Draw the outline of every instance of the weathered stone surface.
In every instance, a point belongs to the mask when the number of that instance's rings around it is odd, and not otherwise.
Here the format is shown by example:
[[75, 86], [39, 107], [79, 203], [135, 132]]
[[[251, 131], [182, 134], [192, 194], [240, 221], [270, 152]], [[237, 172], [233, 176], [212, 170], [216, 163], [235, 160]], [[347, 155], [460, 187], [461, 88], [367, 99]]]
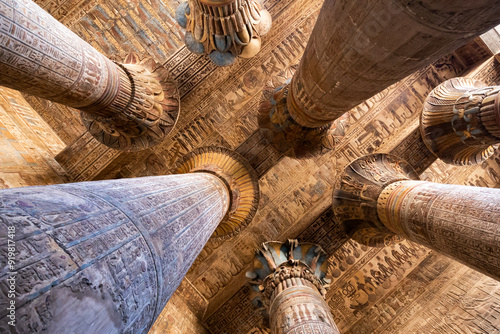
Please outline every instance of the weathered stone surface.
[[[418, 243], [454, 258], [496, 279], [500, 279], [500, 255], [497, 238], [500, 233], [500, 190], [496, 189], [444, 184], [410, 180], [418, 178], [414, 172], [404, 171], [406, 163], [383, 153], [360, 158], [349, 165], [340, 179], [341, 190], [334, 192], [333, 207], [338, 219], [344, 222], [346, 228], [353, 234], [360, 234], [369, 240], [372, 235], [392, 233]], [[357, 174], [361, 176], [357, 178], [349, 177]]]
[[[261, 317], [252, 309], [242, 278], [235, 269], [248, 267], [254, 249], [262, 242], [271, 237], [278, 240], [295, 237], [319, 244], [332, 255], [329, 265], [337, 283], [333, 291], [327, 293], [327, 300], [334, 314], [341, 320], [336, 322], [341, 330], [346, 330], [376, 305], [406, 275], [418, 266], [428, 252], [407, 243], [382, 248], [367, 252], [366, 247], [350, 241], [339, 223], [332, 219], [331, 208], [331, 194], [335, 177], [342, 168], [358, 157], [376, 151], [390, 151], [397, 148], [407, 135], [418, 129], [418, 118], [426, 94], [446, 78], [455, 76], [464, 68], [454, 55], [443, 58], [431, 66], [418, 72], [374, 97], [351, 111], [352, 123], [345, 137], [340, 139], [334, 151], [327, 153], [320, 158], [297, 161], [289, 158], [279, 158], [268, 145], [254, 143], [260, 136], [253, 135], [240, 146], [242, 153], [259, 168], [275, 164], [260, 177], [262, 198], [257, 215], [246, 231], [229, 243], [218, 245], [207, 245], [187, 277], [210, 300], [205, 322], [214, 333], [252, 333], [252, 328], [259, 327]], [[358, 288], [356, 278], [363, 282], [374, 281], [372, 274], [385, 286], [378, 289], [374, 299], [366, 300], [367, 294]], [[197, 128], [195, 146], [210, 138], [193, 121], [192, 126], [184, 128], [182, 133], [191, 136]], [[231, 143], [235, 138], [231, 129], [221, 126], [220, 133]], [[421, 144], [407, 147], [408, 154], [417, 155], [420, 148], [425, 146]], [[486, 67], [484, 75], [494, 77], [495, 67]], [[215, 122], [229, 125], [234, 121], [215, 118]], [[343, 293], [344, 289], [352, 289], [355, 294], [347, 298]], [[398, 270], [398, 274], [389, 279], [391, 265]], [[400, 254], [413, 254], [407, 261], [400, 261]], [[286, 81], [284, 77], [273, 77], [277, 85]], [[231, 107], [234, 111], [246, 109], [246, 105]], [[175, 153], [173, 148], [158, 154]], [[255, 125], [247, 124], [249, 130]], [[437, 174], [442, 169], [433, 169]], [[129, 164], [139, 168], [140, 164]], [[297, 183], [289, 180], [303, 180]], [[212, 110], [207, 105], [204, 110]]]
[[[346, 1], [325, 1], [296, 75], [292, 83], [292, 94], [295, 107], [291, 112], [297, 122], [305, 126], [316, 127], [330, 122], [385, 88], [442, 56], [456, 49], [483, 32], [494, 27], [499, 21], [500, 10], [495, 1], [470, 2], [465, 0], [457, 2], [446, 1], [437, 3], [426, 1], [411, 2], [398, 0], [357, 3]], [[301, 112], [301, 115], [294, 115], [294, 111]]]
[[237, 153], [228, 149], [219, 147], [204, 147], [195, 150], [183, 157], [177, 164], [176, 173], [206, 172], [217, 175], [226, 185], [230, 190], [230, 207], [226, 215], [212, 235], [212, 238], [220, 241], [226, 239], [233, 237], [240, 232], [251, 222], [255, 215], [260, 198], [260, 192], [257, 174], [244, 158]]
[[362, 333], [449, 333], [454, 331], [492, 333], [498, 331], [499, 325], [496, 316], [499, 299], [498, 293], [500, 286], [499, 282], [461, 264], [445, 256], [431, 252], [420, 264], [405, 277], [393, 282], [389, 292], [378, 300], [376, 304], [359, 312], [359, 316], [354, 323], [345, 325], [343, 333], [353, 334]]
[[333, 149], [338, 141], [344, 136], [351, 116], [347, 113], [331, 123], [316, 128], [304, 126], [297, 122], [290, 113], [290, 108], [288, 107], [290, 92], [290, 79], [285, 83], [276, 88], [271, 80], [264, 89], [259, 106], [259, 126], [262, 133], [268, 143], [282, 154], [296, 158], [308, 158], [321, 155]]
[[338, 178], [334, 188], [332, 208], [336, 218], [341, 221], [347, 234], [359, 243], [373, 247], [383, 247], [402, 240], [386, 227], [377, 215], [377, 201], [386, 186], [399, 180], [418, 179], [418, 176], [409, 164], [396, 157], [384, 154], [375, 154], [357, 159], [348, 165]]
[[429, 150], [445, 162], [458, 165], [479, 164], [493, 155], [494, 151], [493, 145], [500, 143], [500, 107], [498, 97], [500, 93], [500, 86], [488, 86], [480, 81], [467, 78], [453, 78], [439, 85], [428, 95], [422, 112], [420, 129], [425, 143]]
[[199, 308], [198, 300], [191, 294], [187, 296], [182, 286], [188, 284], [185, 279], [174, 293], [164, 309], [153, 325], [148, 333], [153, 334], [180, 334], [184, 333], [201, 334], [209, 334], [208, 330], [203, 325], [198, 314], [194, 313], [193, 308]]
[[[1, 243], [1, 267], [0, 279], [3, 295], [8, 291], [6, 278], [14, 276], [16, 281], [15, 296], [17, 324], [15, 328], [9, 327], [6, 316], [8, 312], [5, 308], [0, 312], [2, 330], [12, 329], [18, 333], [38, 331], [84, 333], [146, 333], [183, 278], [188, 269], [229, 208], [229, 193], [225, 185], [218, 177], [205, 173], [191, 174], [105, 181], [3, 190], [0, 194], [1, 202], [0, 213], [1, 231], [14, 231], [11, 238], [4, 237]], [[11, 267], [7, 261], [7, 249], [14, 246], [16, 250], [15, 262]]]
[[347, 1], [325, 1], [296, 73], [286, 86], [277, 90], [269, 103], [260, 104], [260, 126], [270, 137], [269, 142], [279, 149], [292, 148], [290, 156], [303, 157], [306, 151], [315, 156], [333, 148], [341, 125], [331, 123], [367, 99], [394, 83], [459, 47], [498, 23], [499, 10], [493, 1], [478, 3], [433, 4], [425, 2], [414, 4], [398, 0], [355, 3]]
[[6, 86], [81, 110], [83, 122], [91, 133], [101, 142], [111, 147], [127, 151], [140, 150], [159, 144], [175, 125], [179, 111], [179, 95], [175, 85], [170, 78], [159, 79], [151, 73], [147, 67], [136, 63], [131, 59], [124, 64], [113, 63], [30, 0], [16, 1], [6, 0], [0, 3], [2, 22], [2, 37], [0, 41], [0, 84]]
[[54, 160], [54, 156], [62, 150], [65, 145], [54, 132], [23, 98], [19, 92], [0, 86], [0, 184], [0, 188], [11, 188], [25, 186], [43, 185], [69, 182], [67, 174], [61, 166]]
[[378, 210], [379, 216], [385, 226], [395, 233], [430, 248], [443, 253], [495, 279], [500, 280], [500, 250], [498, 240], [500, 233], [500, 189], [441, 184], [422, 181], [400, 181], [391, 184], [384, 189], [378, 200]]
[[189, 0], [180, 4], [176, 12], [176, 19], [180, 26], [186, 29], [185, 41], [187, 49], [196, 54], [207, 54], [212, 62], [218, 66], [228, 66], [234, 63], [237, 57], [246, 58], [253, 58], [261, 50], [261, 36], [267, 34], [271, 28], [272, 22], [271, 14], [263, 7], [262, 0]]
[[[156, 147], [138, 153], [122, 153], [112, 158], [107, 148], [93, 140], [88, 151], [79, 141], [67, 154], [71, 168], [81, 180], [158, 175], [168, 173], [179, 157], [198, 147], [216, 145], [234, 149], [248, 160], [259, 176], [261, 201], [254, 220], [238, 235], [221, 243], [209, 242], [185, 279], [200, 293], [197, 300], [190, 291], [180, 290], [156, 330], [168, 333], [202, 333], [182, 302], [188, 305], [212, 333], [251, 334], [267, 333], [261, 327], [262, 317], [252, 306], [244, 272], [249, 271], [255, 249], [266, 240], [284, 240], [295, 237], [321, 245], [328, 254], [328, 272], [333, 282], [326, 298], [341, 333], [448, 333], [466, 331], [488, 334], [499, 331], [498, 306], [500, 302], [499, 283], [478, 272], [416, 244], [407, 241], [382, 248], [370, 248], [349, 239], [338, 222], [332, 218], [331, 194], [336, 176], [349, 163], [361, 156], [376, 152], [389, 152], [406, 160], [427, 181], [495, 187], [500, 187], [500, 162], [498, 153], [480, 165], [458, 167], [431, 160], [420, 135], [409, 141], [404, 141], [410, 134], [419, 133], [418, 120], [426, 95], [441, 82], [452, 77], [465, 76], [483, 53], [475, 43], [465, 55], [457, 51], [422, 69], [351, 110], [351, 123], [345, 136], [336, 143], [336, 148], [319, 157], [298, 161], [285, 157], [262, 139], [257, 123], [258, 105], [263, 86], [272, 81], [275, 88], [282, 85], [301, 56], [323, 1], [265, 0], [263, 5], [273, 16], [273, 29], [263, 38], [261, 51], [252, 59], [240, 59], [228, 68], [217, 67], [205, 56], [192, 55], [183, 45], [183, 30], [175, 22], [173, 15], [179, 2], [175, 0], [122, 1], [106, 0], [36, 0], [39, 4], [97, 50], [113, 60], [122, 62], [131, 51], [143, 57], [151, 57], [171, 71], [182, 95], [183, 112], [169, 138]], [[49, 140], [33, 111], [16, 96], [3, 94], [5, 106], [14, 101], [11, 113], [1, 113], [3, 144], [0, 179], [10, 187], [58, 182], [61, 171], [43, 163], [52, 157], [42, 149]], [[76, 126], [79, 118], [49, 102], [42, 111], [33, 106], [68, 146], [84, 132], [83, 125]], [[499, 63], [492, 57], [474, 78], [490, 85], [498, 85]], [[12, 113], [20, 113], [21, 118], [13, 117]]]
[[[296, 240], [289, 240], [285, 243], [275, 242], [265, 242], [257, 252], [254, 264], [254, 271], [246, 273], [255, 290], [260, 291], [263, 302], [269, 314], [271, 334], [291, 334], [299, 332], [315, 332], [329, 334], [339, 334], [328, 306], [324, 301], [327, 285], [325, 278], [326, 272], [326, 253], [317, 245], [309, 243], [300, 243]], [[254, 299], [254, 303], [258, 301]]]

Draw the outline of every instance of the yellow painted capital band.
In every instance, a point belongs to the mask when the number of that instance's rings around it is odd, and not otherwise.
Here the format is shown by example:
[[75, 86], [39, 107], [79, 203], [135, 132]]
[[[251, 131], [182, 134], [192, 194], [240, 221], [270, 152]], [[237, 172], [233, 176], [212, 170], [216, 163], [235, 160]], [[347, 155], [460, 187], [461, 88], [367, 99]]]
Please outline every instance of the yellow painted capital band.
[[378, 216], [382, 223], [391, 231], [398, 235], [408, 238], [409, 234], [404, 230], [404, 222], [402, 222], [402, 205], [407, 194], [415, 188], [428, 182], [424, 181], [411, 181], [400, 181], [389, 184], [382, 192], [379, 196], [377, 202], [377, 210]]

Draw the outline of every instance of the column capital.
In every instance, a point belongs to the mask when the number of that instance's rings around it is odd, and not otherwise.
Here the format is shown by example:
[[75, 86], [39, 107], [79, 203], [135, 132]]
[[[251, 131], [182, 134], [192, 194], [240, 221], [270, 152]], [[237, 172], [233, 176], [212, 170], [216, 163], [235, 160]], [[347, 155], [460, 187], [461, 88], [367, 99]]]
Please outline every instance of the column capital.
[[[141, 61], [133, 55], [127, 57], [128, 62], [123, 64], [115, 63], [119, 76], [115, 87], [108, 86], [101, 99], [92, 105], [80, 108], [82, 120], [91, 135], [102, 143], [111, 148], [124, 151], [136, 151], [146, 149], [161, 143], [174, 127], [178, 119], [180, 111], [180, 96], [176, 85], [168, 71], [161, 66], [153, 70], [148, 58]], [[110, 102], [103, 104], [106, 100]]]
[[276, 295], [282, 291], [284, 286], [290, 286], [295, 285], [289, 280], [303, 280], [308, 282], [307, 285], [315, 287], [320, 294], [324, 297], [329, 286], [329, 280], [326, 279], [327, 263], [326, 264], [327, 255], [321, 247], [316, 244], [299, 242], [294, 239], [290, 239], [283, 243], [275, 241], [263, 243], [256, 253], [254, 264], [254, 272], [247, 272], [247, 277], [251, 278], [251, 284], [261, 292], [262, 299], [265, 305], [269, 307], [270, 302]]
[[[300, 242], [296, 240], [290, 240], [283, 242], [272, 241], [264, 243], [256, 252], [253, 272], [246, 272], [254, 291], [260, 291], [260, 298], [268, 313], [271, 332], [276, 334], [313, 333], [339, 334], [328, 305], [325, 300], [326, 290], [329, 286], [329, 280], [325, 278], [327, 269], [327, 255], [319, 245]], [[258, 297], [253, 300], [254, 305], [260, 299]]]
[[496, 189], [420, 181], [405, 162], [389, 155], [377, 154], [357, 159], [347, 167], [340, 179], [340, 189], [335, 191], [333, 208], [337, 219], [341, 220], [348, 233], [361, 239], [372, 241], [374, 235], [379, 237], [383, 242], [368, 244], [372, 246], [382, 246], [395, 239], [391, 236], [402, 237], [447, 255], [498, 280], [500, 276], [500, 254], [497, 237], [500, 232], [500, 190]]
[[500, 86], [489, 87], [480, 81], [469, 78], [453, 78], [442, 83], [430, 92], [425, 101], [420, 120], [420, 130], [425, 144], [431, 152], [446, 163], [458, 165], [468, 165], [481, 163], [494, 154], [493, 145], [500, 143], [500, 107], [499, 100]]
[[[325, 153], [332, 149], [338, 136], [342, 136], [348, 112], [374, 95], [464, 44], [476, 36], [498, 24], [500, 9], [490, 4], [462, 1], [458, 5], [450, 6], [444, 3], [425, 4], [400, 0], [358, 3], [347, 0], [324, 1], [300, 63], [289, 88], [277, 91], [269, 102], [261, 103], [259, 125], [271, 144], [282, 153], [297, 158]], [[442, 20], [442, 17], [461, 17], [457, 20]], [[334, 120], [346, 118], [335, 126]]]
[[400, 242], [401, 238], [385, 227], [378, 215], [377, 204], [380, 195], [387, 186], [395, 182], [405, 180], [419, 180], [418, 176], [411, 166], [403, 160], [389, 154], [373, 154], [359, 158], [346, 167], [337, 180], [333, 194], [333, 208], [336, 218], [342, 221], [345, 231], [357, 242], [370, 246], [382, 246]]
[[257, 173], [243, 157], [234, 151], [220, 147], [201, 147], [187, 154], [178, 161], [175, 170], [176, 174], [199, 172], [203, 172], [212, 174], [220, 178], [229, 190], [230, 198], [229, 209], [226, 215], [213, 234], [211, 238], [219, 240], [224, 240], [233, 237], [246, 227], [252, 220], [257, 210], [260, 197], [260, 193]]
[[[99, 141], [109, 147], [122, 151], [136, 151], [146, 149], [159, 143], [170, 133], [176, 122], [179, 114], [180, 97], [177, 89], [167, 70], [145, 59], [141, 63], [136, 55], [128, 55], [125, 64], [117, 64], [108, 59], [32, 1], [1, 1], [3, 9], [0, 13], [0, 20], [6, 24], [0, 44], [0, 84], [14, 89], [80, 110], [83, 122], [91, 134]], [[37, 18], [36, 29], [33, 28], [33, 17]], [[147, 68], [146, 63], [154, 68]]]

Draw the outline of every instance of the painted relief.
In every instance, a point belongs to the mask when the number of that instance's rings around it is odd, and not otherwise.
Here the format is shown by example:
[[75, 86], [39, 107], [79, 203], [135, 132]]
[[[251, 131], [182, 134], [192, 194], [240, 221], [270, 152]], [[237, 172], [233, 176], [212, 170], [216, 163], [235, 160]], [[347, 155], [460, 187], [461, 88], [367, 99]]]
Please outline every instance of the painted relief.
[[[62, 182], [65, 168], [69, 178], [77, 181], [170, 174], [181, 157], [200, 147], [213, 145], [233, 149], [246, 159], [258, 174], [261, 193], [259, 207], [252, 222], [236, 237], [223, 241], [209, 241], [188, 272], [179, 292], [175, 295], [154, 329], [159, 332], [193, 332], [269, 334], [261, 309], [252, 305], [253, 293], [246, 283], [245, 273], [251, 265], [254, 252], [263, 241], [292, 238], [320, 244], [329, 256], [327, 274], [333, 285], [325, 297], [341, 333], [417, 333], [464, 332], [493, 333], [500, 330], [497, 285], [490, 278], [407, 240], [378, 250], [352, 241], [332, 214], [331, 197], [338, 174], [353, 160], [370, 153], [391, 153], [404, 159], [427, 181], [495, 187], [500, 185], [500, 162], [499, 153], [477, 166], [456, 167], [443, 164], [425, 146], [419, 134], [419, 116], [428, 93], [444, 80], [463, 75], [472, 66], [460, 52], [455, 52], [412, 74], [350, 110], [343, 137], [336, 141], [335, 149], [317, 157], [298, 160], [285, 157], [282, 152], [267, 144], [259, 128], [257, 117], [262, 88], [266, 85], [277, 87], [283, 85], [297, 67], [314, 25], [323, 1], [266, 0], [262, 6], [273, 16], [273, 28], [262, 38], [260, 51], [251, 59], [239, 59], [230, 69], [217, 67], [206, 56], [193, 54], [184, 45], [184, 32], [174, 20], [178, 2], [169, 0], [129, 1], [36, 1], [97, 50], [114, 61], [122, 62], [128, 54], [135, 53], [141, 59], [151, 58], [170, 72], [172, 81], [177, 85], [182, 107], [175, 129], [156, 147], [138, 153], [122, 153], [104, 146], [84, 132], [84, 125], [74, 119], [74, 111], [33, 98], [27, 98], [63, 141], [50, 140], [51, 149], [66, 147], [50, 167], [36, 168], [25, 160], [30, 167], [16, 164], [19, 172], [7, 166], [0, 173], [1, 186], [11, 187]], [[498, 84], [499, 62], [494, 57], [468, 75], [489, 85]], [[29, 145], [17, 146], [4, 130], [0, 130], [21, 155]], [[30, 130], [22, 128], [18, 134], [10, 133], [16, 138]], [[481, 52], [477, 43], [468, 53]], [[33, 158], [40, 167], [41, 158]], [[5, 127], [13, 129], [14, 121]]]

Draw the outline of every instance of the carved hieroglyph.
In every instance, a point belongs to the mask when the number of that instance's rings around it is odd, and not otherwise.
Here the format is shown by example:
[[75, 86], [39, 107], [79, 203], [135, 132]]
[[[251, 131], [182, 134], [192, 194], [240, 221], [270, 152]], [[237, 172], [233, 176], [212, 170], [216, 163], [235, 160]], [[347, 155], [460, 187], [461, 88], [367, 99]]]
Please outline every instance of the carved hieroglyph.
[[[329, 124], [314, 128], [305, 127], [296, 121], [289, 111], [290, 109], [287, 104], [290, 87], [290, 78], [285, 84], [278, 87], [274, 87], [272, 81], [265, 87], [262, 96], [259, 106], [259, 126], [267, 142], [274, 146], [279, 152], [285, 154], [298, 158], [305, 158], [313, 156], [317, 156], [333, 149], [337, 141], [343, 137], [349, 122], [350, 116], [347, 112], [342, 116]], [[281, 73], [285, 74], [286, 70]]]
[[189, 0], [178, 7], [176, 14], [176, 21], [187, 30], [185, 37], [186, 47], [195, 54], [207, 54], [213, 63], [219, 66], [227, 66], [232, 64], [237, 57], [248, 58], [254, 57], [261, 49], [261, 37], [270, 31], [272, 19], [268, 11], [264, 9], [262, 0]]
[[257, 251], [254, 263], [254, 271], [247, 273], [254, 290], [260, 290], [261, 295], [260, 300], [265, 306], [269, 313], [271, 333], [276, 334], [309, 333], [339, 334], [328, 306], [324, 299], [329, 282], [325, 279], [326, 271], [326, 254], [319, 245], [308, 243], [300, 243], [296, 240], [289, 240], [285, 243], [277, 242], [267, 242]]
[[211, 173], [220, 177], [230, 190], [230, 208], [226, 215], [212, 235], [212, 239], [223, 240], [234, 236], [247, 226], [252, 220], [257, 210], [260, 197], [258, 178], [256, 173], [246, 160], [237, 153], [228, 149], [219, 147], [203, 147], [193, 151], [182, 158], [177, 165], [176, 173], [205, 172]]
[[139, 64], [117, 64], [109, 60], [31, 1], [1, 0], [0, 5], [0, 17], [2, 24], [0, 28], [0, 84], [18, 90], [81, 110], [84, 123], [92, 135], [109, 147], [127, 151], [141, 150], [160, 143], [175, 125], [179, 112], [179, 96], [175, 85], [168, 75], [161, 75], [162, 79], [158, 79], [149, 69]]
[[[7, 238], [1, 242], [0, 261], [2, 265], [0, 276], [2, 283], [10, 276], [15, 276], [16, 285], [15, 290], [16, 316], [19, 320], [16, 325], [17, 332], [75, 333], [84, 331], [91, 333], [146, 333], [169, 299], [229, 208], [230, 196], [226, 185], [216, 176], [206, 173], [189, 174], [90, 182], [59, 185], [8, 189], [0, 191], [0, 224], [3, 231], [14, 229], [16, 255], [13, 267], [7, 267]], [[7, 323], [7, 308], [1, 308], [0, 315], [2, 326]]]
[[335, 216], [344, 224], [344, 229], [350, 237], [362, 244], [369, 246], [387, 246], [402, 239], [386, 228], [377, 215], [377, 200], [380, 194], [388, 184], [401, 180], [418, 179], [417, 175], [409, 164], [391, 155], [381, 154], [376, 154], [357, 159], [347, 166], [337, 180], [333, 194], [333, 209]]
[[338, 1], [325, 1], [299, 66], [288, 87], [281, 89], [279, 99], [273, 99], [269, 105], [261, 104], [260, 112], [270, 118], [269, 122], [260, 122], [260, 126], [270, 130], [279, 138], [271, 141], [274, 146], [294, 148], [289, 154], [299, 157], [304, 154], [300, 151], [309, 150], [317, 154], [329, 149], [327, 144], [334, 141], [321, 138], [331, 136], [336, 127], [331, 122], [390, 85], [400, 80], [443, 55], [453, 51], [471, 39], [499, 23], [500, 8], [492, 1], [480, 4], [463, 0], [453, 6], [443, 3], [425, 3], [396, 0], [360, 3], [342, 0]]
[[[396, 158], [383, 154], [376, 154], [360, 158], [348, 166], [341, 177], [341, 189], [334, 192], [333, 209], [351, 234], [361, 233], [365, 233], [366, 225], [380, 233], [391, 233], [408, 239], [445, 254], [500, 281], [500, 249], [499, 245], [500, 227], [500, 189], [441, 184], [431, 182], [411, 180], [416, 178], [412, 172], [405, 171], [406, 163]], [[348, 178], [352, 171], [369, 176], [362, 179]]]
[[[241, 156], [227, 149], [208, 147], [193, 152], [182, 159], [177, 172], [186, 174], [153, 177], [112, 180], [4, 190], [0, 192], [0, 223], [6, 232], [8, 227], [14, 228], [17, 251], [16, 264], [8, 270], [5, 266], [0, 273], [3, 283], [11, 272], [17, 274], [16, 296], [17, 316], [23, 319], [22, 332], [28, 332], [34, 327], [51, 333], [64, 332], [78, 332], [77, 327], [98, 333], [110, 332], [145, 333], [159, 314], [210, 237], [227, 238], [237, 233], [251, 221], [257, 209], [259, 198], [259, 190], [255, 172]], [[7, 242], [1, 242], [1, 263], [7, 263]], [[7, 309], [0, 311], [0, 318], [5, 320]], [[46, 318], [41, 313], [55, 315]]]
[[445, 254], [500, 281], [500, 189], [441, 184], [422, 181], [400, 181], [387, 186], [379, 197], [378, 204], [379, 217], [390, 230], [406, 238], [420, 243]]
[[439, 85], [427, 96], [422, 113], [420, 129], [425, 144], [435, 155], [447, 163], [461, 165], [478, 164], [493, 155], [495, 149], [491, 146], [500, 143], [500, 110], [499, 106], [500, 86], [488, 87], [480, 81], [467, 78], [453, 78]]

